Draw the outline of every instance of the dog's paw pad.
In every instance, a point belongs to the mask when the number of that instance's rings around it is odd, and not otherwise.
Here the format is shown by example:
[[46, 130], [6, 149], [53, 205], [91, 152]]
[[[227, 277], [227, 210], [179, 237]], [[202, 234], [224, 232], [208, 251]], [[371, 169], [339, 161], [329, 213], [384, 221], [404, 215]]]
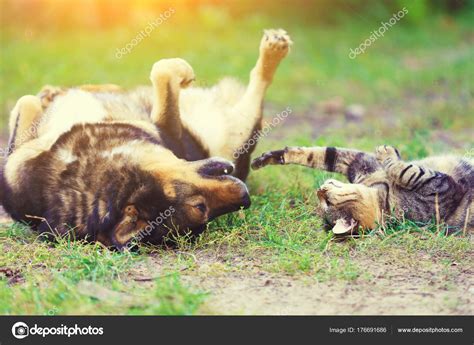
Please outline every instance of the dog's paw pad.
[[153, 82], [159, 79], [161, 75], [166, 75], [172, 78], [178, 78], [179, 85], [184, 88], [189, 86], [195, 79], [195, 74], [190, 64], [183, 59], [179, 58], [173, 58], [169, 59], [164, 59], [160, 60], [154, 64], [150, 76], [150, 78]]
[[261, 43], [261, 50], [265, 53], [269, 53], [273, 55], [281, 56], [281, 57], [285, 56], [288, 52], [293, 42], [290, 37], [285, 30], [281, 29], [268, 29], [264, 30], [264, 34]]

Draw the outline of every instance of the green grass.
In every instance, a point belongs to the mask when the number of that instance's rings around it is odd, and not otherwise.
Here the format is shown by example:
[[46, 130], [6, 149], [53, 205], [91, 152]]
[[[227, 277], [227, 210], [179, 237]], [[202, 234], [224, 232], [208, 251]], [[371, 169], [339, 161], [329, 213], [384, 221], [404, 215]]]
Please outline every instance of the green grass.
[[[14, 273], [0, 281], [0, 314], [33, 314], [37, 315], [64, 314], [139, 314], [188, 315], [194, 313], [207, 295], [183, 286], [178, 273], [170, 272], [159, 277], [153, 278], [151, 287], [144, 287], [132, 282], [124, 283], [129, 271], [144, 260], [144, 256], [128, 252], [122, 253], [108, 250], [97, 244], [89, 244], [58, 238], [56, 242], [45, 242], [26, 227], [18, 224], [2, 228], [0, 235], [0, 247], [3, 254], [0, 258], [0, 267], [7, 268]], [[10, 279], [15, 275], [17, 280], [14, 285]]]
[[[191, 15], [178, 11], [129, 53], [120, 59], [115, 58], [116, 49], [123, 47], [147, 24], [145, 17], [141, 26], [92, 31], [53, 31], [2, 27], [2, 61], [0, 65], [3, 117], [4, 121], [15, 100], [24, 94], [35, 93], [45, 84], [69, 85], [110, 82], [129, 87], [147, 83], [151, 65], [160, 58], [180, 56], [188, 60], [195, 69], [198, 85], [212, 85], [223, 76], [230, 75], [246, 81], [257, 56], [259, 41], [264, 28], [284, 26], [292, 36], [295, 45], [289, 59], [281, 67], [275, 80], [278, 84], [269, 90], [268, 101], [283, 105], [291, 104], [300, 109], [312, 105], [315, 101], [336, 95], [344, 97], [349, 102], [395, 102], [405, 95], [426, 95], [448, 91], [451, 96], [461, 99], [472, 91], [473, 72], [471, 66], [474, 50], [468, 39], [472, 33], [471, 16], [452, 22], [443, 17], [435, 17], [417, 26], [402, 21], [369, 47], [364, 54], [353, 60], [348, 58], [349, 51], [366, 39], [370, 31], [378, 28], [379, 21], [370, 22], [356, 18], [340, 27], [320, 26], [310, 23], [303, 25], [294, 19], [269, 17], [257, 14], [233, 20], [223, 9], [204, 8]], [[463, 105], [453, 102], [454, 111]]]
[[[258, 43], [263, 28], [284, 26], [290, 33], [295, 43], [291, 54], [281, 66], [266, 99], [273, 109], [293, 108], [296, 112], [260, 143], [256, 153], [289, 145], [328, 145], [347, 146], [372, 151], [378, 144], [392, 144], [399, 148], [404, 158], [414, 159], [446, 151], [462, 154], [473, 147], [472, 85], [474, 49], [472, 45], [473, 30], [470, 18], [460, 18], [450, 21], [442, 17], [434, 17], [418, 25], [400, 22], [354, 61], [348, 58], [349, 49], [358, 46], [380, 22], [367, 23], [354, 19], [343, 27], [302, 24], [290, 19], [273, 20], [268, 16], [258, 14], [236, 20], [217, 8], [208, 8], [193, 14], [193, 25], [188, 22], [189, 17], [178, 13], [121, 60], [114, 58], [116, 48], [124, 46], [142, 27], [121, 28], [95, 32], [67, 31], [33, 31], [32, 36], [25, 36], [23, 30], [2, 27], [1, 99], [0, 106], [4, 114], [0, 124], [5, 126], [8, 111], [21, 95], [37, 92], [43, 84], [69, 85], [110, 82], [129, 87], [147, 83], [150, 66], [160, 58], [178, 56], [185, 58], [195, 67], [198, 85], [211, 85], [224, 75], [231, 75], [245, 81], [256, 59]], [[421, 227], [409, 222], [396, 222], [358, 238], [340, 241], [323, 229], [323, 222], [315, 210], [317, 203], [314, 191], [326, 178], [339, 176], [298, 167], [271, 167], [252, 173], [248, 182], [253, 202], [251, 209], [214, 220], [203, 235], [194, 242], [185, 237], [178, 239], [178, 248], [173, 250], [143, 246], [135, 253], [111, 252], [97, 245], [72, 242], [65, 238], [52, 243], [43, 241], [21, 224], [0, 226], [0, 268], [11, 270], [0, 279], [0, 314], [191, 314], [209, 311], [206, 301], [213, 291], [204, 291], [183, 279], [183, 271], [192, 276], [206, 265], [209, 276], [235, 272], [251, 272], [255, 270], [317, 281], [347, 281], [375, 279], [367, 268], [368, 263], [384, 258], [412, 265], [440, 262], [447, 267], [454, 262], [461, 267], [470, 267], [473, 247], [471, 238], [445, 235], [432, 226]], [[335, 96], [341, 96], [346, 104], [359, 103], [367, 107], [367, 117], [361, 122], [346, 121], [341, 114], [332, 116], [329, 128], [322, 128], [320, 102]], [[144, 268], [155, 273], [145, 282], [136, 279]], [[310, 117], [314, 123], [297, 126], [296, 118]], [[217, 263], [205, 257], [219, 257]]]

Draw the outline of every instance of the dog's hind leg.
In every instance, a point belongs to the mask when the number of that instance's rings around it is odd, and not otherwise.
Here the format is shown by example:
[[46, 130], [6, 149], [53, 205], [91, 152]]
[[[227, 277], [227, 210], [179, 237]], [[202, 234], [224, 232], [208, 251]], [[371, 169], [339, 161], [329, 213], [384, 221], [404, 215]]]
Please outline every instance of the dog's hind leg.
[[154, 92], [153, 105], [151, 115], [151, 121], [162, 130], [177, 139], [181, 138], [182, 132], [182, 126], [179, 108], [179, 101], [180, 89], [189, 86], [195, 78], [194, 72], [192, 68], [185, 60], [176, 58], [164, 59], [160, 60], [154, 64], [150, 76]]
[[[271, 83], [275, 72], [280, 62], [288, 53], [292, 42], [288, 34], [282, 29], [276, 30], [265, 30], [260, 45], [260, 53], [255, 67], [251, 70], [249, 83], [245, 92], [241, 99], [235, 106], [232, 112], [232, 116], [228, 119], [229, 129], [228, 142], [230, 146], [226, 149], [234, 152], [233, 156], [236, 161], [236, 173], [240, 178], [244, 179], [248, 173], [250, 156], [256, 144], [256, 140], [250, 141], [248, 140], [261, 129], [261, 122], [263, 114], [262, 110], [264, 97], [267, 89]], [[240, 152], [239, 148], [247, 142], [247, 146], [251, 147], [244, 149], [245, 153], [239, 154], [237, 158], [235, 152]]]
[[37, 137], [37, 131], [40, 119], [43, 113], [41, 102], [38, 97], [31, 95], [27, 95], [20, 98], [11, 112], [9, 122], [9, 129], [10, 137], [8, 147], [8, 152], [10, 153], [23, 144]]

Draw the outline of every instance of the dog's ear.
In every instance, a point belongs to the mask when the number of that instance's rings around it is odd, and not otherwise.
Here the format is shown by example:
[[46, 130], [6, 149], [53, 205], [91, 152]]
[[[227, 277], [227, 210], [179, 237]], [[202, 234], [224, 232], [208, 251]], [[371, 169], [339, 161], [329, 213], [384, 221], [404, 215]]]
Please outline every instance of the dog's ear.
[[113, 229], [111, 235], [111, 245], [115, 246], [118, 250], [122, 250], [133, 237], [138, 234], [141, 230], [146, 224], [139, 219], [139, 212], [137, 208], [133, 205], [127, 205], [122, 212], [121, 219]]
[[344, 218], [341, 218], [337, 219], [333, 228], [332, 227], [332, 232], [337, 235], [342, 235], [351, 234], [356, 231], [357, 231], [358, 225], [357, 221], [356, 221], [352, 218], [348, 220]]

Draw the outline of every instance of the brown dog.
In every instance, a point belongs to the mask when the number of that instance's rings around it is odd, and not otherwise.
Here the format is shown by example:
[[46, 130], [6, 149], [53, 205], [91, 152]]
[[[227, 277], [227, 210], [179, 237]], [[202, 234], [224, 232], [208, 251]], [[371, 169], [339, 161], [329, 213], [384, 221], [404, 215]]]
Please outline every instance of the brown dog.
[[10, 119], [10, 153], [0, 182], [1, 200], [5, 208], [15, 220], [28, 222], [41, 232], [61, 234], [73, 231], [75, 236], [121, 248], [134, 239], [160, 244], [171, 231], [201, 233], [212, 218], [250, 206], [249, 194], [243, 182], [249, 171], [250, 151], [236, 157], [234, 153], [261, 127], [263, 98], [279, 63], [288, 53], [291, 41], [284, 30], [266, 30], [261, 42], [259, 59], [251, 73], [249, 85], [245, 88], [232, 79], [225, 79], [211, 89], [187, 88], [195, 78], [193, 70], [187, 62], [178, 58], [161, 60], [154, 64], [150, 76], [152, 87], [143, 87], [127, 92], [113, 85], [87, 86], [67, 89], [47, 87], [37, 96], [24, 96], [17, 102]]

